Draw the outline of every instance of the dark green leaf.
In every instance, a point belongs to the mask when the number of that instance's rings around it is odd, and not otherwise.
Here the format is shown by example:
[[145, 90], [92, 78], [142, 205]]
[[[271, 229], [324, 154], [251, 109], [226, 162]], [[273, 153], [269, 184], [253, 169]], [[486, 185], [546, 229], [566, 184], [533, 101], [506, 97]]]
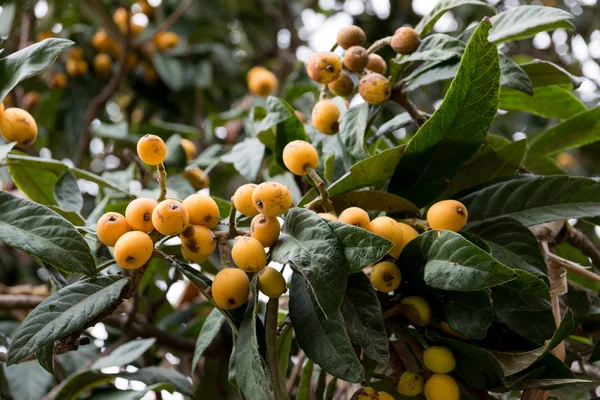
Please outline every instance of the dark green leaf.
[[41, 366], [48, 372], [54, 374], [54, 342], [51, 342], [39, 348], [36, 352], [36, 358], [40, 366]]
[[106, 356], [100, 358], [95, 361], [89, 369], [98, 370], [105, 368], [117, 366], [125, 366], [128, 364], [132, 363], [144, 354], [157, 340], [153, 338], [148, 339], [139, 339], [128, 342], [116, 348], [113, 352]]
[[317, 303], [311, 295], [305, 280], [300, 274], [293, 274], [290, 289], [290, 315], [299, 346], [303, 349], [307, 356], [329, 374], [350, 382], [360, 382], [363, 378], [362, 367], [355, 353], [344, 326], [344, 320], [338, 310], [328, 318], [322, 313]]
[[68, 222], [56, 213], [45, 207], [25, 199], [21, 199], [5, 191], [0, 191], [0, 241], [25, 252], [63, 271], [70, 273], [82, 273], [92, 277], [96, 275], [95, 261], [85, 240], [77, 230]]
[[196, 368], [199, 360], [203, 353], [218, 334], [225, 320], [221, 312], [216, 308], [214, 308], [205, 320], [197, 339], [192, 364], [192, 373]]
[[342, 116], [340, 121], [339, 136], [344, 146], [345, 152], [344, 160], [347, 168], [349, 168], [357, 162], [364, 159], [368, 155], [365, 149], [364, 138], [368, 117], [368, 104], [364, 103], [347, 110]]
[[488, 132], [497, 110], [500, 73], [498, 54], [494, 45], [487, 41], [487, 34], [491, 26], [489, 22], [483, 21], [479, 25], [468, 44], [456, 76], [443, 102], [433, 115], [418, 131], [407, 146], [405, 153], [397, 166], [388, 188], [388, 192], [407, 198], [418, 206], [422, 206], [435, 199], [446, 187], [449, 181], [458, 171], [463, 164], [475, 154]]
[[408, 75], [404, 80], [406, 84], [405, 88], [407, 92], [412, 92], [424, 86], [427, 86], [435, 82], [443, 81], [451, 79], [455, 77], [460, 64], [459, 60], [454, 60], [452, 59], [444, 62], [425, 62]]
[[2, 82], [0, 89], [0, 100], [4, 99], [9, 92], [20, 82], [42, 72], [50, 66], [56, 59], [61, 51], [73, 44], [71, 40], [56, 38], [50, 38], [31, 45], [21, 50], [0, 59], [0, 82]]
[[345, 297], [340, 310], [347, 330], [351, 338], [355, 339], [369, 357], [375, 361], [382, 364], [387, 364], [389, 360], [389, 349], [387, 333], [386, 329], [383, 323], [383, 316], [377, 295], [368, 277], [362, 271], [354, 274], [349, 274]]
[[525, 167], [532, 173], [544, 175], [562, 175], [567, 172], [559, 166], [556, 159], [547, 156], [533, 157], [525, 159]]
[[503, 54], [500, 54], [500, 62], [501, 74], [500, 85], [504, 88], [510, 88], [524, 93], [530, 96], [534, 96], [534, 93], [531, 80], [525, 71], [511, 59]]
[[156, 51], [152, 56], [152, 62], [161, 79], [172, 91], [177, 92], [183, 89], [186, 83], [184, 65], [180, 60], [167, 56]]
[[421, 61], [445, 61], [454, 58], [460, 59], [461, 56], [465, 49], [465, 42], [448, 35], [440, 33], [436, 33], [428, 36], [424, 39], [418, 49], [411, 54], [403, 56], [400, 60], [392, 59], [393, 63], [403, 63]]
[[481, 339], [485, 338], [487, 331], [493, 320], [492, 302], [488, 293], [485, 289], [471, 292], [444, 292], [443, 296], [443, 307], [444, 317], [450, 328], [459, 334], [474, 339]]
[[62, 382], [60, 388], [56, 394], [56, 399], [68, 399], [70, 400], [76, 398], [78, 394], [84, 391], [113, 381], [118, 375], [112, 375], [104, 374], [98, 371], [83, 370], [72, 375]]
[[341, 194], [336, 196], [331, 199], [336, 210], [340, 212], [345, 209], [353, 206], [362, 208], [366, 210], [390, 212], [417, 212], [418, 208], [411, 202], [401, 197], [389, 193], [377, 191], [358, 191]]
[[531, 37], [540, 32], [563, 28], [569, 30], [574, 30], [574, 26], [572, 22], [574, 16], [568, 12], [558, 8], [528, 5], [510, 8], [490, 18], [493, 26], [490, 32], [489, 37], [490, 42], [497, 44], [509, 41], [518, 40]]
[[379, 126], [374, 136], [376, 138], [377, 138], [400, 129], [413, 123], [412, 117], [408, 113], [404, 112], [404, 113], [399, 114], [394, 117], [388, 121]]
[[70, 171], [65, 171], [58, 179], [53, 186], [54, 196], [59, 207], [66, 211], [79, 212], [83, 206], [83, 197], [79, 188], [77, 180], [74, 174]]
[[254, 182], [256, 179], [261, 166], [265, 150], [265, 146], [258, 138], [248, 138], [243, 141], [233, 146], [232, 151], [229, 153], [222, 156], [221, 160], [228, 163], [232, 163], [237, 171], [250, 182]]
[[534, 93], [533, 97], [520, 91], [504, 87], [502, 88], [499, 108], [506, 110], [521, 111], [544, 117], [552, 118], [565, 119], [569, 118], [576, 114], [586, 110], [586, 106], [568, 89], [561, 86], [554, 85], [550, 86], [543, 86], [534, 88]]
[[479, 0], [442, 0], [437, 3], [428, 14], [424, 16], [414, 29], [422, 36], [425, 36], [433, 27], [438, 20], [448, 11], [464, 5], [483, 7], [487, 9], [486, 11], [491, 10], [492, 15], [496, 13], [496, 10], [493, 6]]
[[[17, 364], [4, 368], [4, 375], [10, 389], [10, 393], [14, 400], [41, 400], [50, 388], [53, 382], [53, 376], [45, 370], [35, 361], [30, 361]], [[7, 394], [2, 392], [2, 397]]]
[[219, 210], [219, 214], [221, 218], [223, 218], [229, 215], [231, 208], [231, 203], [228, 201], [221, 198], [215, 196], [211, 196], [215, 201], [217, 204]]
[[146, 367], [131, 373], [123, 372], [115, 376], [117, 376], [129, 380], [135, 380], [140, 381], [148, 385], [151, 385], [159, 383], [169, 383], [173, 385], [177, 391], [186, 396], [194, 396], [193, 387], [186, 377], [179, 372], [177, 370], [159, 367]]
[[302, 368], [302, 371], [300, 376], [300, 380], [298, 386], [298, 394], [296, 398], [298, 400], [309, 400], [311, 391], [312, 378], [314, 367], [314, 363], [310, 358]]
[[[276, 131], [276, 141], [274, 151], [275, 156], [280, 166], [284, 168], [283, 157], [283, 150], [288, 143], [295, 140], [309, 141], [309, 139], [305, 132], [304, 126], [295, 113], [293, 108], [286, 102], [284, 100], [273, 97], [269, 97], [267, 101], [267, 113], [275, 113], [279, 115], [287, 115], [287, 118], [277, 124]], [[269, 118], [269, 114], [267, 114], [267, 118]]]
[[523, 64], [519, 65], [529, 76], [534, 87], [553, 85], [564, 85], [571, 88], [578, 88], [583, 81], [583, 79], [572, 75], [561, 67], [551, 62], [542, 60], [536, 60]]
[[8, 365], [13, 364], [42, 347], [84, 327], [89, 322], [113, 307], [120, 297], [123, 288], [128, 284], [129, 280], [123, 276], [113, 275], [99, 277], [95, 280], [85, 279], [72, 284], [58, 291], [47, 298], [30, 313], [24, 321], [11, 344], [8, 355]]
[[579, 178], [564, 176], [524, 176], [494, 183], [458, 199], [468, 208], [470, 223], [492, 219], [502, 216], [511, 216], [526, 226], [562, 219], [587, 217], [600, 215], [600, 183], [588, 178]]

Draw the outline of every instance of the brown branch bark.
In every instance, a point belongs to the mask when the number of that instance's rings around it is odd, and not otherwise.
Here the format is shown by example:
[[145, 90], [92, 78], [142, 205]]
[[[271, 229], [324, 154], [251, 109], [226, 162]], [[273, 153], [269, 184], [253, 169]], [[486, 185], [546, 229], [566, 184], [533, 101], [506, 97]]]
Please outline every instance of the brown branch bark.
[[390, 97], [391, 100], [397, 103], [406, 110], [411, 117], [419, 128], [425, 123], [427, 119], [427, 115], [417, 108], [415, 104], [411, 102], [406, 93], [402, 84], [393, 88], [392, 93]]
[[581, 251], [585, 255], [592, 260], [593, 265], [597, 268], [600, 268], [600, 251], [591, 240], [583, 233], [574, 227], [569, 225], [570, 224], [565, 224], [564, 235], [564, 239], [565, 241]]
[[30, 309], [34, 308], [47, 298], [42, 296], [28, 295], [19, 295], [7, 294], [5, 295], [0, 295], [0, 310]]

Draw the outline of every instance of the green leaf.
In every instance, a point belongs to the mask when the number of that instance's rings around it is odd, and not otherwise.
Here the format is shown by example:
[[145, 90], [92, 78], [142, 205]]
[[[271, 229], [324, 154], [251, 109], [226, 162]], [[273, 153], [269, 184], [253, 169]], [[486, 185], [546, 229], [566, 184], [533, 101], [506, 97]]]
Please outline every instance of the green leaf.
[[181, 136], [178, 134], [172, 134], [166, 141], [167, 154], [164, 163], [165, 167], [169, 170], [182, 171], [186, 167], [187, 163], [187, 159], [185, 151], [181, 144]]
[[[283, 158], [283, 150], [288, 143], [295, 140], [310, 141], [305, 131], [304, 126], [295, 113], [293, 108], [284, 100], [271, 96], [267, 100], [267, 120], [278, 120], [285, 117], [281, 122], [277, 123], [276, 130], [276, 141], [274, 150], [274, 154], [280, 166], [284, 167]], [[268, 114], [276, 113], [278, 117], [274, 117]]]
[[353, 165], [347, 173], [331, 185], [328, 189], [329, 195], [331, 197], [373, 184], [382, 183], [391, 177], [403, 153], [406, 146], [403, 145], [389, 149], [360, 161]]
[[59, 207], [66, 211], [79, 212], [83, 206], [83, 197], [79, 188], [77, 180], [74, 174], [70, 171], [65, 171], [58, 179], [53, 186], [54, 196]]
[[406, 112], [399, 114], [394, 117], [381, 125], [380, 125], [375, 134], [371, 139], [380, 137], [388, 133], [393, 132], [409, 125], [413, 123], [412, 117]]
[[192, 364], [192, 373], [196, 368], [199, 360], [203, 353], [218, 334], [225, 320], [225, 319], [221, 312], [216, 308], [214, 308], [207, 317], [203, 324], [197, 339]]
[[524, 93], [530, 96], [534, 96], [534, 92], [531, 80], [525, 71], [517, 64], [513, 60], [501, 53], [500, 54], [500, 62], [501, 74], [500, 85], [504, 88], [510, 88]]
[[525, 226], [530, 226], [546, 222], [563, 219], [589, 217], [600, 215], [600, 183], [588, 178], [580, 178], [564, 176], [524, 176], [494, 183], [469, 194], [459, 199], [467, 208], [469, 213], [469, 223], [493, 219], [502, 216], [510, 216], [516, 219]]
[[[15, 400], [41, 400], [51, 387], [54, 379], [52, 375], [45, 370], [35, 361], [30, 361], [17, 364], [8, 367], [4, 367], [4, 371], [3, 375], [7, 382], [10, 390], [11, 398]], [[8, 394], [2, 393], [3, 397]]]
[[[263, 131], [268, 130], [289, 119], [293, 119], [294, 117], [299, 121], [294, 112], [294, 109], [285, 101], [274, 96], [268, 96], [266, 103], [266, 116], [255, 125], [255, 135]], [[301, 132], [305, 132], [303, 128]]]
[[584, 79], [573, 75], [559, 66], [551, 62], [543, 60], [534, 60], [519, 66], [527, 73], [530, 78], [533, 86], [536, 87], [552, 85], [562, 85], [571, 88], [579, 88]]
[[340, 211], [353, 206], [362, 208], [366, 210], [390, 212], [417, 212], [418, 208], [411, 202], [401, 197], [389, 193], [377, 191], [357, 191], [334, 196], [331, 200], [336, 211]]
[[549, 118], [566, 119], [587, 109], [585, 105], [572, 93], [572, 91], [561, 86], [553, 85], [551, 86], [543, 86], [534, 88], [534, 93], [533, 97], [526, 94], [520, 91], [504, 87], [502, 88], [499, 108], [506, 110], [519, 111], [527, 112], [536, 115]]
[[18, 142], [12, 142], [6, 144], [0, 145], [0, 163], [4, 163], [5, 160], [8, 154], [14, 147], [17, 143]]
[[459, 60], [452, 59], [442, 62], [426, 62], [424, 63], [409, 74], [403, 81], [405, 82], [405, 88], [407, 92], [412, 92], [422, 87], [427, 86], [435, 82], [443, 81], [451, 79], [455, 77], [460, 64]]
[[600, 106], [580, 113], [555, 126], [536, 136], [532, 141], [529, 147], [528, 156], [534, 158], [544, 155], [551, 156], [566, 150], [583, 146], [600, 140]]
[[258, 173], [262, 164], [265, 150], [265, 145], [261, 143], [259, 139], [255, 138], [246, 138], [241, 142], [233, 146], [232, 151], [229, 153], [222, 156], [221, 160], [228, 163], [232, 163], [235, 169], [245, 178], [249, 181], [252, 182], [256, 181]]
[[405, 64], [403, 63], [422, 61], [445, 61], [454, 58], [460, 58], [465, 49], [465, 42], [448, 35], [440, 33], [436, 33], [425, 37], [418, 49], [414, 52], [399, 59], [392, 59], [392, 63]]
[[544, 175], [562, 175], [567, 172], [559, 166], [556, 159], [546, 156], [541, 156], [537, 157], [526, 158], [525, 163], [525, 167], [532, 173]]
[[177, 92], [183, 89], [186, 83], [184, 65], [180, 60], [167, 56], [156, 51], [152, 56], [152, 63], [161, 79], [172, 91]]
[[434, 288], [452, 291], [475, 291], [495, 286], [516, 279], [517, 275], [513, 270], [500, 263], [487, 253], [455, 232], [432, 230], [424, 233], [415, 238], [403, 249], [399, 260], [401, 272], [410, 272], [407, 276], [422, 276], [427, 285]]
[[139, 135], [134, 135], [129, 132], [129, 125], [127, 121], [123, 121], [116, 123], [108, 123], [100, 121], [99, 124], [92, 126], [92, 136], [112, 140], [118, 142], [130, 144], [131, 145], [136, 144], [140, 137]]
[[296, 398], [298, 400], [309, 400], [310, 398], [312, 378], [313, 373], [314, 369], [314, 363], [310, 358], [302, 368], [302, 371], [300, 376], [300, 380], [298, 386], [298, 394]]
[[286, 325], [278, 336], [277, 339], [277, 354], [279, 359], [278, 362], [278, 368], [284, 376], [287, 373], [289, 364], [291, 347], [294, 335], [293, 334], [293, 330], [290, 325]]
[[475, 31], [468, 44], [456, 76], [441, 105], [429, 120], [424, 124], [410, 141], [402, 158], [398, 164], [389, 184], [388, 192], [407, 198], [418, 206], [423, 206], [436, 198], [446, 187], [449, 181], [459, 170], [462, 165], [476, 153], [487, 134], [496, 114], [498, 103], [498, 96], [500, 73], [498, 54], [495, 46], [487, 41], [487, 33], [491, 27], [490, 23], [484, 20]]
[[36, 358], [39, 365], [43, 367], [47, 372], [54, 374], [54, 342], [51, 342], [39, 348], [36, 352]]
[[568, 12], [558, 8], [529, 5], [510, 8], [490, 18], [493, 26], [489, 35], [489, 41], [496, 44], [531, 37], [540, 32], [563, 28], [569, 30], [574, 30], [573, 20], [574, 16]]
[[349, 382], [360, 382], [363, 378], [362, 367], [355, 353], [345, 328], [343, 318], [338, 310], [328, 318], [322, 313], [317, 303], [311, 295], [305, 280], [300, 274], [293, 274], [290, 289], [290, 309], [289, 313], [299, 346], [303, 349], [307, 356], [329, 374]]
[[217, 204], [219, 210], [219, 214], [221, 218], [222, 218], [229, 215], [231, 208], [231, 203], [228, 201], [221, 198], [215, 196], [211, 196], [212, 198]]
[[42, 347], [84, 327], [89, 322], [101, 315], [115, 305], [119, 300], [122, 291], [128, 283], [128, 279], [122, 276], [113, 275], [99, 277], [95, 280], [85, 279], [74, 283], [56, 292], [47, 298], [30, 313], [24, 321], [10, 346], [8, 356], [8, 365], [15, 363]]
[[444, 292], [443, 296], [443, 311], [445, 320], [454, 331], [461, 335], [475, 339], [484, 339], [493, 320], [492, 302], [488, 293], [485, 289], [471, 292]]
[[61, 51], [74, 43], [70, 40], [57, 38], [50, 38], [41, 41], [0, 59], [0, 81], [2, 84], [0, 87], [0, 100], [4, 99], [9, 92], [20, 82], [35, 75], [39, 74], [49, 67], [56, 59]]
[[89, 276], [96, 276], [95, 262], [87, 243], [75, 227], [53, 211], [45, 207], [25, 199], [21, 199], [5, 191], [0, 191], [0, 241], [23, 251], [32, 256], [50, 264], [56, 268], [69, 273], [82, 273]]
[[125, 366], [128, 364], [132, 363], [139, 358], [157, 341], [154, 337], [149, 339], [140, 339], [131, 341], [117, 347], [113, 352], [106, 356], [97, 359], [90, 367], [91, 370], [99, 370], [105, 368], [117, 366]]
[[236, 343], [235, 361], [236, 379], [239, 388], [246, 398], [260, 400], [269, 400], [270, 398], [267, 388], [266, 377], [263, 359], [259, 351], [256, 322], [257, 318], [257, 305], [258, 299], [256, 285], [257, 280], [254, 279], [252, 285], [254, 294], [253, 298], [249, 303], [240, 327]]
[[186, 396], [194, 397], [194, 393], [192, 385], [186, 376], [182, 375], [181, 373], [174, 369], [158, 367], [146, 367], [131, 373], [124, 372], [117, 375], [116, 376], [129, 380], [135, 380], [140, 381], [148, 385], [151, 385], [161, 383], [170, 383], [175, 387], [176, 391]]
[[346, 164], [346, 168], [350, 168], [355, 163], [363, 159], [368, 155], [365, 149], [364, 138], [368, 117], [368, 104], [364, 103], [348, 109], [342, 116], [340, 121], [339, 136], [343, 144], [345, 151], [344, 163]]
[[492, 181], [498, 178], [517, 175], [516, 174], [523, 163], [527, 149], [527, 140], [521, 140], [516, 142], [512, 142], [495, 150], [488, 146], [479, 151], [474, 158], [464, 165], [462, 168], [452, 179], [444, 194], [440, 197], [447, 198], [466, 189]]
[[354, 274], [349, 274], [345, 297], [340, 310], [347, 330], [351, 338], [354, 338], [363, 349], [366, 355], [375, 361], [382, 364], [387, 364], [389, 360], [389, 348], [387, 332], [383, 322], [383, 316], [380, 304], [376, 293], [368, 277], [362, 271]]
[[496, 13], [496, 9], [491, 5], [479, 0], [442, 0], [437, 3], [428, 14], [424, 16], [414, 29], [423, 37], [433, 28], [435, 24], [446, 12], [464, 5], [483, 7], [492, 11], [492, 15]]
[[345, 263], [340, 261], [345, 259], [343, 246], [329, 224], [315, 213], [304, 208], [293, 208], [288, 211], [282, 231], [286, 235], [281, 235], [277, 243], [271, 250], [272, 260], [283, 264], [290, 264], [293, 270], [299, 273], [307, 279], [309, 288], [315, 297], [317, 303], [327, 317], [334, 315], [342, 303], [347, 279], [348, 267]]

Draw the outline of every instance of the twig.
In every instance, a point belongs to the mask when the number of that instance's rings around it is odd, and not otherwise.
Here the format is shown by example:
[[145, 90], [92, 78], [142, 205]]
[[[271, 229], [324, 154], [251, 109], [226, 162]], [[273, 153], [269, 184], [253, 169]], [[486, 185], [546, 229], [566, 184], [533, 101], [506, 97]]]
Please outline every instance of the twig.
[[373, 43], [367, 50], [369, 54], [373, 53], [386, 46], [390, 44], [392, 37], [393, 36], [389, 36], [378, 40]]
[[297, 363], [294, 366], [287, 381], [285, 388], [288, 393], [292, 390], [296, 380], [300, 374], [306, 357], [305, 353], [301, 350], [299, 350]]
[[338, 43], [337, 42], [331, 47], [330, 52], [331, 52], [335, 51], [338, 46]]
[[418, 126], [420, 127], [424, 124], [428, 117], [416, 107], [414, 103], [411, 102], [403, 86], [405, 85], [401, 84], [395, 88], [394, 87], [392, 100], [396, 102], [405, 109]]
[[158, 177], [158, 184], [159, 182], [161, 192], [157, 201], [160, 203], [162, 201], [166, 199], [167, 194], [167, 190], [166, 181], [167, 175], [166, 170], [163, 163], [161, 163], [157, 165]]
[[565, 224], [564, 234], [565, 234], [564, 240], [573, 246], [578, 249], [585, 255], [592, 260], [592, 262], [596, 268], [600, 268], [600, 251], [590, 239], [583, 233], [574, 227], [569, 224]]
[[[76, 351], [80, 346], [87, 345], [91, 343], [91, 339], [88, 337], [82, 337], [74, 342], [67, 343], [59, 342], [55, 344], [54, 351], [55, 355], [63, 354], [72, 351]], [[16, 362], [19, 363], [34, 360], [37, 358], [35, 353], [33, 353], [28, 356]], [[0, 362], [6, 363], [8, 359], [8, 354], [0, 351]]]
[[320, 194], [321, 199], [322, 203], [321, 203], [326, 212], [330, 213], [335, 214], [335, 211], [332, 203], [329, 198], [325, 183], [322, 179], [318, 174], [314, 168], [308, 166], [304, 169], [309, 172], [309, 176], [315, 185]]
[[236, 235], [236, 216], [237, 210], [232, 200], [231, 202], [231, 206], [229, 216], [229, 234], [230, 238], [233, 238], [238, 235]]
[[319, 100], [322, 100], [327, 99], [328, 91], [328, 86], [327, 84], [323, 84], [320, 89], [319, 94]]
[[7, 294], [5, 295], [0, 295], [0, 310], [28, 309], [34, 308], [40, 304], [47, 297], [32, 295], [19, 295]]
[[566, 270], [577, 274], [592, 280], [596, 282], [600, 283], [600, 276], [590, 271], [582, 266], [571, 261], [563, 258], [545, 249], [544, 246], [548, 248], [547, 242], [542, 242], [542, 246], [547, 263], [551, 263]]
[[279, 303], [279, 298], [272, 298], [268, 301], [265, 319], [265, 331], [269, 371], [276, 400], [284, 400], [289, 398], [285, 389], [285, 383], [284, 376], [279, 368], [277, 349], [277, 323]]
[[221, 265], [221, 269], [230, 267], [229, 255], [230, 251], [227, 239], [225, 236], [220, 236], [218, 239], [218, 245], [220, 257]]
[[147, 37], [142, 40], [135, 43], [135, 46], [139, 48], [150, 42], [155, 38], [158, 33], [163, 32], [169, 29], [185, 12], [192, 4], [194, 0], [183, 0], [168, 18], [160, 25]]

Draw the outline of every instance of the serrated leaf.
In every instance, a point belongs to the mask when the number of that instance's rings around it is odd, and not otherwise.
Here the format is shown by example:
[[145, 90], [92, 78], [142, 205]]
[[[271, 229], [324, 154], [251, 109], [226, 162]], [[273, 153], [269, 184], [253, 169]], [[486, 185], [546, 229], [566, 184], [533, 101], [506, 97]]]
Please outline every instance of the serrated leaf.
[[428, 14], [424, 16], [414, 29], [423, 37], [433, 28], [435, 24], [446, 12], [461, 6], [465, 5], [482, 7], [492, 11], [492, 15], [496, 13], [496, 9], [491, 5], [490, 5], [485, 2], [477, 0], [442, 0], [437, 3]]
[[77, 180], [73, 173], [70, 171], [65, 171], [53, 185], [54, 196], [59, 207], [66, 211], [79, 212], [83, 206], [83, 197], [79, 188]]
[[534, 96], [534, 92], [531, 80], [525, 71], [516, 63], [513, 60], [501, 53], [500, 54], [500, 59], [501, 76], [500, 85], [504, 88], [510, 88], [524, 93], [530, 96]]
[[113, 306], [118, 301], [122, 291], [129, 281], [126, 277], [116, 275], [99, 277], [94, 280], [86, 279], [74, 283], [56, 292], [47, 298], [28, 315], [19, 329], [15, 334], [8, 353], [8, 365], [13, 364], [47, 344], [55, 341], [85, 326], [87, 322], [91, 321]]
[[529, 75], [532, 85], [535, 87], [551, 85], [564, 85], [570, 88], [578, 89], [584, 79], [574, 76], [561, 67], [551, 62], [543, 60], [534, 60], [519, 66]]
[[282, 231], [286, 235], [281, 235], [277, 243], [271, 250], [272, 260], [283, 264], [288, 264], [297, 272], [306, 278], [317, 303], [328, 317], [336, 313], [342, 303], [347, 279], [348, 267], [345, 263], [344, 249], [337, 236], [328, 223], [313, 212], [306, 209], [293, 208], [288, 211]]
[[4, 99], [9, 92], [20, 82], [42, 72], [54, 62], [62, 50], [72, 45], [72, 41], [67, 39], [53, 38], [49, 38], [36, 43], [0, 59], [0, 82], [2, 82], [0, 89], [0, 100]]
[[474, 291], [496, 286], [509, 281], [516, 279], [516, 272], [497, 261], [489, 254], [455, 232], [434, 230], [423, 233], [413, 240], [403, 249], [399, 261], [401, 271], [408, 272], [407, 276], [422, 277], [427, 285], [434, 288], [452, 291]]
[[525, 112], [540, 116], [549, 118], [566, 119], [571, 117], [586, 110], [586, 106], [574, 95], [570, 89], [555, 85], [548, 86], [534, 87], [534, 95], [530, 96], [520, 91], [509, 88], [503, 87], [501, 92], [499, 108], [506, 110], [519, 111]]
[[425, 61], [445, 61], [454, 58], [460, 59], [465, 49], [465, 42], [448, 35], [440, 33], [436, 33], [425, 37], [416, 51], [397, 60], [392, 58], [392, 63], [397, 63], [401, 64], [410, 62]]
[[516, 219], [525, 226], [530, 226], [546, 222], [563, 219], [588, 217], [600, 215], [600, 183], [588, 178], [583, 178], [563, 176], [522, 176], [494, 183], [471, 193], [459, 199], [467, 208], [469, 213], [469, 224], [479, 221], [489, 220], [504, 216], [510, 216]]
[[391, 212], [417, 212], [418, 208], [411, 202], [403, 198], [390, 193], [375, 191], [357, 191], [334, 196], [331, 200], [336, 211], [340, 212], [345, 209], [353, 206], [362, 208], [365, 210]]
[[466, 337], [476, 339], [484, 339], [493, 320], [492, 302], [488, 293], [485, 289], [471, 292], [454, 292], [448, 291], [443, 294], [443, 314], [446, 321], [455, 332]]
[[131, 341], [117, 347], [113, 352], [106, 356], [100, 358], [95, 361], [90, 368], [92, 370], [99, 370], [105, 368], [117, 366], [125, 366], [133, 362], [143, 355], [156, 341], [155, 337], [147, 339], [140, 339]]
[[329, 374], [350, 382], [360, 382], [363, 378], [362, 367], [355, 353], [344, 326], [344, 320], [338, 310], [328, 318], [321, 312], [320, 308], [311, 295], [305, 280], [300, 274], [293, 274], [290, 289], [290, 309], [289, 313], [299, 346], [303, 349], [307, 356]]
[[234, 145], [230, 153], [226, 154], [221, 157], [222, 161], [233, 164], [235, 169], [245, 178], [249, 181], [252, 182], [256, 181], [262, 162], [265, 150], [265, 146], [258, 138], [246, 138], [241, 142]]
[[458, 171], [463, 164], [474, 155], [486, 136], [497, 112], [500, 70], [496, 47], [487, 41], [487, 34], [491, 27], [490, 23], [484, 20], [479, 25], [468, 44], [456, 76], [441, 105], [429, 120], [424, 124], [410, 141], [402, 158], [398, 164], [389, 184], [388, 192], [407, 198], [418, 206], [422, 206], [433, 200], [446, 188], [449, 181]]
[[207, 317], [203, 324], [197, 339], [192, 364], [192, 373], [196, 368], [199, 360], [203, 353], [218, 334], [225, 320], [225, 319], [221, 312], [216, 308], [214, 308]]
[[531, 37], [540, 32], [563, 28], [569, 30], [574, 30], [573, 20], [575, 16], [565, 11], [557, 8], [531, 5], [527, 5], [510, 8], [490, 18], [493, 26], [489, 35], [489, 41], [496, 44]]
[[348, 275], [348, 281], [345, 296], [340, 310], [347, 330], [350, 336], [355, 339], [369, 357], [375, 361], [382, 364], [387, 364], [389, 360], [389, 347], [387, 333], [386, 329], [383, 323], [383, 316], [377, 295], [368, 277], [362, 272]]
[[[45, 370], [35, 361], [29, 361], [5, 367], [3, 374], [9, 387], [13, 400], [41, 400], [50, 388], [53, 382], [53, 376]], [[3, 396], [7, 393], [2, 393]]]
[[82, 273], [89, 276], [96, 276], [95, 262], [87, 243], [75, 227], [55, 212], [45, 207], [25, 199], [21, 199], [5, 191], [0, 191], [0, 241], [31, 255], [63, 271], [70, 273]]
[[365, 149], [364, 138], [368, 117], [368, 104], [364, 103], [350, 108], [342, 115], [338, 134], [344, 147], [345, 151], [344, 163], [348, 169], [357, 162], [364, 159], [368, 154]]

